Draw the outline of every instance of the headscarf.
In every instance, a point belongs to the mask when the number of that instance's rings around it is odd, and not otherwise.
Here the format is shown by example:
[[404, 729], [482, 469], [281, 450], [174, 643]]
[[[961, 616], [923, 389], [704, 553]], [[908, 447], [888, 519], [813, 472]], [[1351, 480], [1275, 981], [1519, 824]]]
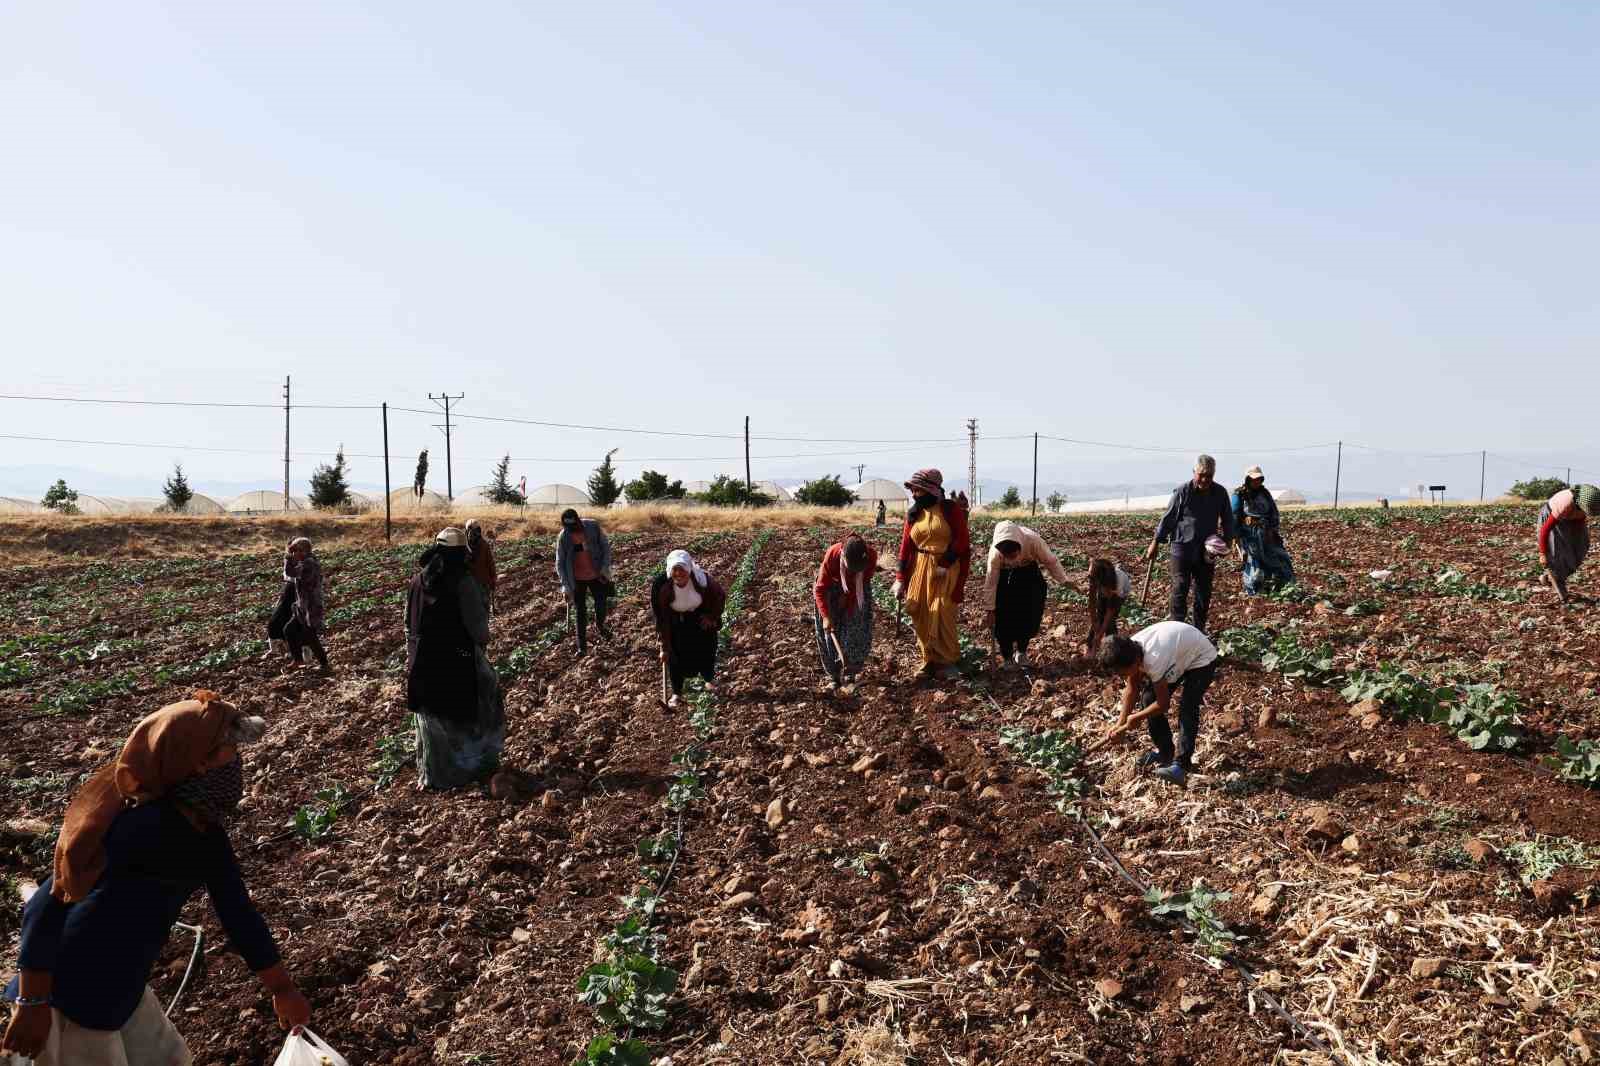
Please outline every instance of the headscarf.
[[1587, 484], [1581, 484], [1574, 487], [1574, 501], [1587, 517], [1600, 517], [1600, 488]]
[[108, 866], [104, 840], [114, 820], [125, 809], [154, 801], [175, 792], [182, 783], [198, 776], [201, 763], [225, 743], [246, 744], [260, 737], [267, 726], [263, 718], [246, 716], [210, 690], [198, 690], [192, 699], [165, 706], [143, 719], [132, 732], [116, 760], [101, 767], [78, 791], [67, 808], [54, 856], [52, 893], [65, 904], [79, 901], [92, 890]]
[[310, 539], [303, 536], [292, 539], [289, 545], [291, 549], [298, 547], [303, 547], [309, 554], [313, 549], [312, 543]]
[[[865, 609], [867, 600], [867, 583], [871, 576], [872, 555], [864, 540], [859, 534], [851, 533], [841, 544], [839, 559], [840, 581], [846, 601], [854, 596], [856, 610]], [[865, 550], [863, 554], [864, 565], [862, 570], [852, 573], [849, 568], [847, 557], [847, 549], [852, 542], [860, 542]], [[852, 576], [857, 580], [852, 589]]]
[[930, 495], [942, 498], [944, 494], [942, 473], [934, 468], [925, 468], [914, 473], [910, 479], [905, 483], [905, 487], [914, 497], [920, 495]]
[[695, 584], [705, 586], [708, 580], [706, 573], [686, 550], [678, 549], [669, 553], [666, 559], [665, 569], [669, 577], [674, 568], [681, 566], [688, 570]]

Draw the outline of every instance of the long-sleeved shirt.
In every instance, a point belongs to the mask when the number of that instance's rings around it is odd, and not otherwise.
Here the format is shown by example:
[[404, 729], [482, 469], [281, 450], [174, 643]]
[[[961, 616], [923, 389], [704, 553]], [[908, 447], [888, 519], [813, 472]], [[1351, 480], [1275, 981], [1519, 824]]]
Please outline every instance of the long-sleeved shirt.
[[[70, 1020], [88, 1029], [120, 1030], [138, 1006], [153, 967], [185, 903], [203, 885], [228, 938], [253, 972], [266, 969], [281, 961], [273, 937], [249, 898], [229, 838], [223, 829], [198, 830], [170, 801], [163, 800], [125, 810], [112, 824], [105, 840], [109, 866], [89, 894], [77, 903], [65, 904], [52, 895], [53, 879], [47, 879], [24, 907], [19, 968], [51, 972], [54, 978], [52, 1004]], [[14, 978], [5, 992], [7, 1000], [17, 997], [19, 986]]]
[[983, 592], [983, 606], [987, 609], [994, 609], [1001, 570], [1033, 565], [1041, 566], [1057, 583], [1066, 584], [1068, 578], [1059, 560], [1041, 536], [1030, 528], [1011, 521], [1003, 521], [996, 524], [992, 540], [993, 545], [1009, 540], [1019, 544], [1020, 550], [1014, 560], [1008, 560], [994, 545], [989, 550]]
[[[612, 553], [610, 544], [599, 523], [592, 519], [583, 519], [585, 554], [589, 555], [589, 561], [596, 573], [609, 579], [612, 563]], [[573, 565], [573, 539], [564, 528], [555, 541], [555, 569], [563, 591], [571, 593], [576, 586]]]
[[294, 584], [296, 590], [295, 619], [313, 633], [319, 634], [324, 630], [325, 609], [324, 588], [321, 568], [315, 557], [309, 555], [300, 560], [285, 560], [284, 579]]
[[1587, 522], [1587, 515], [1577, 504], [1574, 490], [1564, 489], [1552, 496], [1548, 502], [1549, 514], [1539, 528], [1538, 537], [1538, 549], [1541, 556], [1548, 555], [1550, 533], [1557, 522], [1568, 521], [1582, 524]]
[[1235, 538], [1233, 516], [1228, 491], [1214, 481], [1207, 491], [1201, 492], [1191, 480], [1174, 490], [1167, 510], [1157, 527], [1155, 537], [1157, 543], [1171, 542], [1171, 556], [1193, 562], [1203, 554], [1206, 539], [1218, 531], [1230, 546]]
[[[813, 597], [819, 614], [831, 617], [851, 614], [859, 609], [872, 610], [871, 580], [877, 569], [878, 550], [868, 542], [866, 565], [860, 573], [848, 574], [842, 569], [845, 541], [833, 545], [826, 551], [813, 586]], [[829, 600], [835, 600], [840, 606], [837, 614], [830, 609]], [[849, 594], [845, 594], [847, 578]]]
[[1277, 532], [1280, 524], [1279, 510], [1271, 493], [1263, 487], [1251, 492], [1237, 489], [1233, 495], [1233, 515], [1236, 528], [1244, 523], [1245, 517], [1249, 516], [1257, 519], [1264, 528], [1271, 532]]
[[[947, 568], [959, 566], [957, 581], [952, 598], [957, 604], [963, 601], [965, 584], [970, 571], [972, 553], [967, 508], [964, 503], [964, 497], [947, 497], [933, 505], [939, 507], [951, 530], [950, 544], [938, 561], [939, 565]], [[901, 544], [898, 553], [897, 577], [904, 584], [909, 583], [918, 551], [913, 539], [912, 530], [915, 520], [908, 512], [904, 525]]]

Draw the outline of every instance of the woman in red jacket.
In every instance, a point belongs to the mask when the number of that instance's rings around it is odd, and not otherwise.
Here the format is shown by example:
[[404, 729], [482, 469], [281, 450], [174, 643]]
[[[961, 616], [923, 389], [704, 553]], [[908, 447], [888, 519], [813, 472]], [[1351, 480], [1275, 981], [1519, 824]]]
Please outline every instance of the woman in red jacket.
[[858, 534], [853, 532], [826, 550], [813, 589], [817, 613], [815, 623], [817, 645], [823, 667], [836, 687], [846, 675], [853, 676], [869, 657], [872, 642], [873, 606], [870, 583], [878, 568], [878, 551]]
[[1590, 546], [1588, 519], [1600, 515], [1600, 490], [1591, 485], [1581, 484], [1557, 493], [1541, 508], [1537, 541], [1541, 564], [1545, 572], [1542, 580], [1554, 587], [1562, 603], [1568, 602], [1567, 581], [1583, 563]]
[[905, 485], [914, 500], [906, 516], [899, 554], [898, 576], [893, 589], [896, 598], [903, 601], [918, 639], [925, 674], [948, 678], [959, 676], [957, 620], [970, 567], [971, 549], [965, 497], [946, 498], [942, 485], [942, 474], [934, 468], [918, 471]]

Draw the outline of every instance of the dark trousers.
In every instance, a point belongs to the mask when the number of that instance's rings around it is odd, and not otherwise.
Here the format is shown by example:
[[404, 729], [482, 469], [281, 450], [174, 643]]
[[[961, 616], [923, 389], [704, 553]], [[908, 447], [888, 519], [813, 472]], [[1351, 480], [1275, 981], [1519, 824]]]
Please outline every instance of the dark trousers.
[[268, 640], [286, 640], [285, 631], [293, 616], [293, 611], [296, 600], [296, 590], [292, 583], [285, 581], [276, 606], [270, 618], [267, 629]]
[[673, 694], [681, 695], [686, 681], [697, 675], [707, 682], [714, 681], [718, 640], [718, 632], [703, 627], [701, 610], [671, 614], [669, 677]]
[[1194, 626], [1205, 632], [1208, 617], [1215, 571], [1215, 565], [1202, 556], [1192, 559], [1174, 555], [1170, 560], [1171, 593], [1170, 606], [1170, 620], [1187, 621], [1189, 592], [1192, 584], [1194, 592]]
[[588, 618], [588, 598], [593, 597], [595, 621], [598, 627], [604, 632], [608, 607], [609, 584], [603, 580], [596, 579], [587, 581], [575, 581], [573, 595], [576, 614], [576, 632], [579, 649], [586, 647]]
[[1026, 652], [1028, 643], [1040, 630], [1048, 588], [1037, 564], [1029, 565], [1001, 570], [996, 590], [994, 636], [1001, 656], [1010, 659], [1015, 651]]
[[[1153, 716], [1147, 720], [1149, 734], [1159, 754], [1161, 764], [1167, 764], [1177, 758], [1186, 769], [1190, 768], [1200, 722], [1200, 713], [1205, 694], [1215, 677], [1217, 661], [1191, 670], [1182, 675], [1172, 687], [1182, 689], [1179, 701], [1179, 734], [1176, 749], [1169, 721], [1164, 715]], [[1146, 686], [1146, 703], [1155, 701], [1153, 686]]]
[[312, 651], [318, 664], [326, 670], [329, 664], [327, 653], [317, 634], [302, 624], [297, 618], [290, 621], [284, 629], [284, 638], [288, 644], [291, 658], [296, 663], [304, 662], [304, 652], [307, 647]]

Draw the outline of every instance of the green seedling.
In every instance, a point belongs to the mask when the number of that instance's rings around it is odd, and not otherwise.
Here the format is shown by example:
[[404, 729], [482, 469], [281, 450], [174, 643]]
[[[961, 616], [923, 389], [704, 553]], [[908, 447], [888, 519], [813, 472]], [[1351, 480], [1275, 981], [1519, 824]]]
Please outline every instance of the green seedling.
[[1196, 878], [1187, 891], [1169, 893], [1153, 887], [1144, 895], [1152, 916], [1162, 918], [1174, 915], [1187, 922], [1194, 929], [1199, 947], [1209, 958], [1220, 958], [1228, 954], [1239, 941], [1239, 937], [1228, 929], [1215, 912], [1215, 905], [1231, 898], [1231, 893], [1213, 891], [1207, 887], [1202, 879]]

